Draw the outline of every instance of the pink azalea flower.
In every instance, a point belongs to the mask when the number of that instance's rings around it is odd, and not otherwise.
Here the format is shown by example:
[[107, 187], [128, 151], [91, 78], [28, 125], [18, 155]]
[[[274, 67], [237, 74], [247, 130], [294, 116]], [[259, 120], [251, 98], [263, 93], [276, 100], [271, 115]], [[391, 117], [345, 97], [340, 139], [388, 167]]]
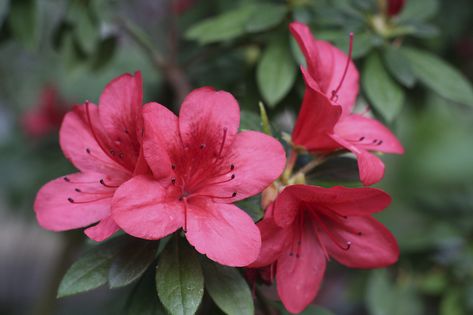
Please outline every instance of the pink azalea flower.
[[337, 187], [327, 188], [305, 185], [290, 185], [283, 190], [258, 226], [262, 237], [262, 247], [259, 257], [250, 267], [259, 267], [275, 264], [277, 289], [279, 295], [287, 310], [294, 313], [301, 312], [317, 296], [325, 270], [327, 260], [331, 257], [346, 266], [354, 268], [377, 268], [387, 266], [397, 261], [399, 254], [399, 248], [393, 235], [380, 223], [370, 215], [387, 207], [391, 201], [390, 196], [381, 190], [370, 188], [351, 188]]
[[87, 228], [85, 232], [89, 237], [97, 241], [106, 239], [119, 229], [110, 215], [112, 197], [117, 188], [134, 175], [143, 173], [148, 170], [144, 160], [141, 147], [143, 127], [142, 114], [142, 88], [141, 75], [138, 71], [134, 76], [126, 74], [115, 79], [107, 85], [99, 101], [99, 106], [87, 102], [83, 105], [75, 106], [72, 111], [66, 114], [60, 130], [60, 144], [64, 154], [80, 172], [72, 174], [53, 180], [42, 187], [37, 195], [34, 206], [38, 222], [44, 228], [55, 231], [60, 231], [86, 227], [98, 222], [98, 224]]
[[43, 88], [40, 98], [39, 103], [34, 107], [24, 113], [21, 118], [21, 126], [25, 133], [36, 138], [42, 137], [58, 129], [66, 112], [64, 101], [60, 98], [56, 89], [50, 86]]
[[[386, 127], [376, 120], [356, 114], [351, 113], [359, 90], [359, 74], [351, 58], [335, 47], [327, 42], [315, 39], [306, 25], [298, 22], [290, 24], [290, 29], [305, 56], [307, 64], [307, 69], [301, 68], [306, 82], [306, 89], [301, 109], [292, 134], [294, 144], [301, 146], [312, 152], [328, 153], [341, 149], [349, 150], [357, 156], [361, 182], [365, 185], [371, 185], [381, 180], [384, 175], [384, 163], [369, 151], [377, 151], [387, 153], [402, 154], [404, 150], [397, 138]], [[352, 38], [350, 44], [350, 55], [352, 44]]]
[[279, 176], [284, 168], [285, 160], [284, 150], [278, 141], [261, 133], [252, 131], [238, 132], [240, 118], [239, 107], [232, 95], [223, 91], [215, 91], [210, 88], [200, 88], [190, 93], [182, 103], [179, 118], [162, 105], [154, 103], [146, 104], [143, 111], [145, 134], [143, 144], [145, 157], [154, 176], [136, 176], [118, 189], [113, 200], [113, 217], [117, 224], [127, 233], [139, 238], [150, 239], [159, 239], [174, 232], [182, 227], [188, 240], [199, 252], [224, 265], [237, 266], [244, 266], [255, 260], [259, 252], [261, 240], [259, 230], [248, 215], [231, 203], [259, 193]]

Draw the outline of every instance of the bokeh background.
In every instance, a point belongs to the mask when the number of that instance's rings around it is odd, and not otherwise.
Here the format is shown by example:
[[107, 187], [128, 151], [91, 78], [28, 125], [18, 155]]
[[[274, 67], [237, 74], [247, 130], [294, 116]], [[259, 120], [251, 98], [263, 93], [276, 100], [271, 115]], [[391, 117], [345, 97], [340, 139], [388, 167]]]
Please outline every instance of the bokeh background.
[[[362, 112], [369, 103], [372, 113], [398, 135], [407, 150], [403, 156], [385, 156], [386, 178], [378, 185], [393, 195], [393, 204], [378, 217], [394, 232], [400, 244], [401, 258], [397, 264], [385, 270], [366, 271], [346, 269], [332, 261], [316, 303], [324, 308], [306, 314], [435, 315], [473, 315], [473, 99], [470, 81], [473, 77], [473, 2], [469, 0], [412, 0], [400, 1], [368, 0], [291, 0], [287, 1], [163, 0], [0, 0], [0, 314], [125, 314], [127, 297], [131, 288], [112, 290], [104, 288], [68, 298], [55, 299], [57, 285], [65, 271], [88, 243], [80, 231], [57, 233], [43, 230], [37, 225], [32, 206], [36, 192], [45, 182], [74, 170], [61, 153], [58, 143], [58, 130], [62, 116], [72, 105], [97, 100], [107, 82], [125, 72], [143, 71], [145, 101], [158, 101], [176, 111], [182, 99], [192, 88], [208, 85], [234, 93], [243, 110], [242, 123], [244, 128], [259, 129], [258, 101], [265, 103], [274, 130], [289, 132], [299, 108], [304, 85], [297, 67], [301, 57], [289, 35], [287, 24], [294, 19], [309, 23], [317, 36], [331, 41], [344, 50], [348, 45], [348, 32], [355, 32], [354, 57], [363, 78], [359, 107]], [[320, 166], [310, 178], [314, 183], [359, 185], [353, 159]], [[398, 53], [406, 45], [427, 53], [409, 57]]]

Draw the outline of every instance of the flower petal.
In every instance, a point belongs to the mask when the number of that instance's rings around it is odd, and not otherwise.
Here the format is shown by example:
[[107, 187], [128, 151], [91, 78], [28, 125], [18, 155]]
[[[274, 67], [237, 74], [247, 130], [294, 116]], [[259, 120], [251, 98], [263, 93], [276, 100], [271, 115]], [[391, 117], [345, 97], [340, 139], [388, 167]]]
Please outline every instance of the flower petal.
[[403, 154], [404, 150], [400, 142], [392, 132], [377, 120], [353, 114], [345, 117], [339, 121], [335, 127], [335, 133], [344, 139], [351, 142], [358, 147], [363, 149], [388, 153]]
[[276, 261], [283, 251], [286, 244], [288, 240], [292, 235], [289, 233], [291, 229], [284, 229], [275, 224], [272, 218], [264, 219], [257, 224], [261, 234], [262, 243], [260, 252], [258, 257], [256, 261], [249, 265], [248, 267], [253, 268], [257, 268], [266, 266]]
[[312, 79], [305, 73], [306, 83], [306, 88], [303, 101], [292, 135], [292, 139], [295, 144], [304, 147], [310, 151], [329, 151], [335, 149], [340, 146], [327, 135], [333, 132], [333, 129], [340, 117], [341, 113], [341, 107], [332, 104], [324, 94], [313, 87]]
[[328, 226], [332, 232], [347, 241], [352, 242], [348, 250], [340, 248], [325, 234], [321, 233], [321, 239], [329, 254], [331, 256], [339, 262], [349, 267], [358, 268], [376, 268], [388, 266], [396, 262], [399, 256], [399, 249], [396, 240], [389, 230], [371, 216], [349, 216], [342, 225], [338, 222]]
[[112, 216], [108, 216], [100, 221], [97, 225], [87, 228], [84, 232], [88, 237], [98, 242], [102, 241], [108, 238], [112, 235], [119, 230], [119, 228], [111, 217]]
[[320, 244], [317, 239], [315, 233], [309, 224], [305, 224], [301, 237], [300, 254], [298, 256], [293, 253], [293, 249], [289, 248], [283, 253], [278, 261], [277, 266], [276, 277], [278, 294], [287, 310], [293, 313], [298, 313], [305, 309], [312, 301], [318, 293], [325, 270], [326, 266], [326, 258]]
[[134, 76], [126, 74], [120, 76], [108, 83], [100, 97], [99, 102], [99, 109], [100, 119], [104, 128], [112, 138], [125, 138], [129, 144], [136, 144], [137, 139], [141, 134], [142, 120], [141, 116], [142, 98], [142, 80], [140, 72], [136, 72]]
[[[336, 90], [342, 79], [348, 59], [346, 54], [331, 44], [325, 41], [315, 39], [307, 25], [299, 22], [294, 22], [290, 24], [290, 31], [298, 43], [305, 57], [307, 64], [309, 73], [315, 81], [320, 91], [330, 98], [332, 95], [332, 91]], [[343, 115], [350, 113], [355, 102], [359, 88], [359, 74], [354, 63], [350, 59], [347, 72], [342, 85], [337, 94], [337, 99], [335, 103], [341, 105], [343, 109]]]
[[[75, 106], [73, 111], [67, 113], [64, 119], [60, 130], [59, 137], [60, 145], [66, 157], [80, 170], [84, 172], [95, 172], [112, 175], [116, 173], [130, 173], [127, 169], [113, 160], [102, 148], [98, 141], [107, 142], [103, 139], [103, 132], [99, 129], [92, 131], [87, 116], [86, 109], [86, 105]], [[96, 106], [88, 103], [90, 120], [97, 121], [98, 115], [98, 111]]]
[[318, 211], [335, 211], [340, 215], [344, 216], [359, 215], [365, 215], [381, 211], [387, 207], [391, 202], [391, 197], [383, 191], [375, 188], [350, 188], [339, 186], [328, 188], [318, 186], [304, 185], [299, 184], [297, 185], [291, 185], [286, 187], [279, 196], [277, 201], [276, 220], [280, 224], [293, 222], [291, 218], [298, 208], [311, 207]]
[[[286, 159], [284, 149], [280, 143], [275, 139], [262, 133], [254, 131], [245, 131], [237, 134], [228, 153], [224, 158], [223, 169], [219, 174], [225, 174], [217, 177], [203, 189], [199, 192], [202, 194], [217, 196], [231, 196], [235, 192], [238, 194], [233, 198], [222, 199], [227, 203], [231, 203], [235, 201], [244, 199], [257, 194], [262, 191], [281, 175], [284, 168]], [[227, 168], [233, 164], [233, 169]]]
[[384, 164], [381, 159], [374, 155], [355, 145], [351, 142], [347, 141], [336, 134], [333, 134], [330, 136], [342, 146], [349, 150], [356, 155], [357, 159], [358, 166], [360, 178], [361, 182], [366, 186], [372, 185], [380, 181], [384, 176]]
[[178, 125], [178, 117], [168, 109], [162, 105], [155, 103], [149, 103], [144, 106], [143, 112], [145, 131], [143, 143], [144, 156], [156, 178], [161, 178], [168, 177], [172, 172], [172, 165], [175, 161], [172, 161], [173, 152], [181, 146]]
[[223, 91], [216, 91], [208, 87], [193, 90], [185, 99], [181, 107], [179, 117], [179, 125], [180, 133], [184, 145], [192, 150], [198, 149], [201, 144], [205, 144], [208, 150], [213, 150], [215, 154], [222, 155], [231, 144], [235, 135], [238, 131], [240, 120], [240, 115], [238, 103], [230, 93]]
[[[114, 189], [105, 187], [99, 183], [104, 175], [93, 173], [75, 173], [51, 181], [42, 187], [37, 194], [34, 205], [35, 210], [38, 222], [43, 228], [55, 231], [63, 231], [87, 226], [105, 218], [110, 215], [110, 210], [111, 200]], [[105, 178], [109, 183], [110, 179]]]
[[188, 205], [187, 239], [196, 249], [199, 253], [207, 255], [211, 259], [223, 265], [232, 266], [245, 266], [255, 261], [259, 253], [261, 246], [261, 240], [260, 233], [250, 216], [236, 206], [229, 204], [219, 204], [211, 202], [206, 198], [197, 198], [200, 200], [192, 200]]
[[122, 185], [117, 190], [113, 198], [112, 205], [112, 217], [118, 226], [130, 235], [144, 239], [155, 240], [162, 238], [172, 233], [183, 226], [183, 203], [177, 202], [177, 198], [170, 198], [173, 192], [167, 189], [168, 182], [157, 181], [150, 177], [141, 175], [134, 177]]

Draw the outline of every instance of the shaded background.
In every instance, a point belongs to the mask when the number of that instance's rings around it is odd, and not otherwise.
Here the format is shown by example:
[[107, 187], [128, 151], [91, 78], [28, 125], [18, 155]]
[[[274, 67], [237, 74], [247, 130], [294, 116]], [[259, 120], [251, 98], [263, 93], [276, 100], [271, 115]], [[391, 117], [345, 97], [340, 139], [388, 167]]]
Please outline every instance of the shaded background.
[[[295, 19], [310, 23], [317, 34], [346, 50], [349, 30], [355, 32], [355, 59], [364, 79], [366, 65], [379, 55], [384, 57], [387, 48], [407, 45], [431, 52], [454, 67], [470, 80], [473, 76], [473, 1], [408, 0], [402, 11], [389, 19], [379, 12], [386, 2], [373, 0], [345, 1], [267, 1], [280, 9], [250, 8], [260, 1], [188, 0], [175, 1], [73, 0], [0, 0], [0, 314], [123, 314], [131, 287], [115, 290], [101, 289], [73, 297], [54, 300], [57, 283], [86, 242], [80, 232], [54, 233], [38, 228], [32, 208], [35, 192], [47, 181], [73, 170], [59, 149], [57, 132], [63, 113], [73, 105], [89, 100], [96, 103], [106, 83], [124, 72], [142, 71], [145, 101], [155, 100], [177, 111], [181, 100], [191, 88], [209, 85], [232, 92], [243, 109], [242, 123], [245, 128], [259, 129], [258, 101], [265, 101], [275, 130], [289, 132], [297, 113], [303, 90], [303, 82], [297, 68], [300, 58], [287, 30], [288, 22]], [[375, 105], [369, 79], [363, 85], [359, 106], [362, 111], [367, 104], [373, 105], [372, 112], [398, 135], [407, 150], [403, 156], [385, 156], [386, 176], [380, 186], [392, 195], [394, 202], [379, 218], [394, 232], [400, 244], [402, 254], [398, 264], [386, 270], [368, 271], [350, 270], [331, 262], [320, 293], [315, 302], [338, 314], [369, 314], [373, 315], [416, 314], [460, 315], [473, 313], [473, 140], [473, 102], [455, 92], [460, 82], [445, 82], [441, 71], [434, 79], [442, 86], [433, 88], [421, 80], [410, 84], [409, 78], [392, 72], [388, 61], [382, 60], [391, 82], [376, 89], [393, 89], [393, 104]], [[310, 178], [317, 184], [353, 183], [357, 175], [351, 159], [343, 162], [323, 165]], [[387, 28], [374, 20], [379, 15], [391, 24], [404, 26], [404, 33], [394, 34], [383, 33]], [[227, 14], [213, 25], [199, 25], [205, 18]], [[371, 69], [370, 75], [376, 78], [379, 73]]]

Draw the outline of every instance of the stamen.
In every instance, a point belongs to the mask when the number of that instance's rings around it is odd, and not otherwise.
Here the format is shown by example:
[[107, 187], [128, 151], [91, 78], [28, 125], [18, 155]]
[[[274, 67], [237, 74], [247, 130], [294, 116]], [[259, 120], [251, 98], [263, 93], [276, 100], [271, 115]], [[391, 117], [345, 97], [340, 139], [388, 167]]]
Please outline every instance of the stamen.
[[86, 148], [86, 152], [87, 154], [91, 154], [91, 150], [88, 148]]
[[174, 171], [176, 169], [176, 165], [174, 164], [172, 164], [171, 167]]
[[230, 170], [234, 170], [235, 167], [234, 164], [231, 164], [230, 166]]
[[361, 137], [360, 137], [358, 141], [360, 141], [360, 142], [364, 140], [366, 138], [363, 136]]
[[187, 199], [185, 198], [183, 198], [184, 206], [184, 225], [183, 229], [184, 233], [187, 233], [187, 214], [188, 210]]
[[176, 178], [172, 178], [171, 181], [171, 182], [174, 186], [176, 183]]
[[[316, 212], [313, 212], [314, 217], [317, 222], [322, 229], [329, 237], [340, 249], [345, 250], [349, 250], [351, 246], [351, 241], [342, 240], [338, 239], [341, 238], [334, 234], [333, 234], [331, 230], [327, 227], [323, 221]], [[345, 246], [341, 244], [340, 245], [340, 241], [345, 243]]]
[[205, 148], [206, 146], [206, 144], [200, 144], [200, 148], [201, 150]]
[[349, 68], [350, 62], [352, 58], [353, 45], [353, 41], [354, 35], [352, 31], [350, 34], [349, 47], [349, 49], [347, 61], [342, 77], [338, 85], [335, 90], [332, 91], [332, 94], [331, 101], [336, 101], [338, 98], [338, 93], [344, 81]]
[[[231, 196], [222, 196], [208, 195], [200, 194], [196, 193], [188, 195], [187, 198], [188, 199], [192, 198], [193, 197], [206, 197], [216, 199], [231, 199], [237, 196], [237, 192], [233, 192]], [[181, 200], [180, 198], [179, 200]]]
[[220, 159], [223, 150], [226, 139], [227, 133], [228, 128], [226, 127], [224, 127], [223, 130], [224, 131], [223, 138], [219, 151], [218, 156]]
[[81, 193], [79, 192], [83, 192], [78, 188], [75, 188], [75, 191]]
[[229, 179], [228, 179], [216, 182], [206, 183], [206, 185], [216, 185], [232, 181], [234, 178], [235, 180], [236, 175], [234, 174], [233, 173]]
[[377, 144], [378, 146], [382, 144], [383, 142], [383, 140], [379, 140]]
[[102, 200], [109, 198], [111, 198], [111, 195], [107, 195], [107, 196], [100, 198], [90, 200], [82, 201], [77, 201], [70, 197], [67, 198], [68, 201], [73, 204], [83, 204], [87, 203], [94, 202]]
[[107, 184], [105, 183], [104, 179], [100, 179], [100, 181], [99, 181], [101, 185], [105, 186], [103, 187], [112, 188], [117, 188], [120, 186], [116, 185], [118, 186]]
[[70, 182], [70, 180], [67, 176], [63, 178], [66, 182]]

